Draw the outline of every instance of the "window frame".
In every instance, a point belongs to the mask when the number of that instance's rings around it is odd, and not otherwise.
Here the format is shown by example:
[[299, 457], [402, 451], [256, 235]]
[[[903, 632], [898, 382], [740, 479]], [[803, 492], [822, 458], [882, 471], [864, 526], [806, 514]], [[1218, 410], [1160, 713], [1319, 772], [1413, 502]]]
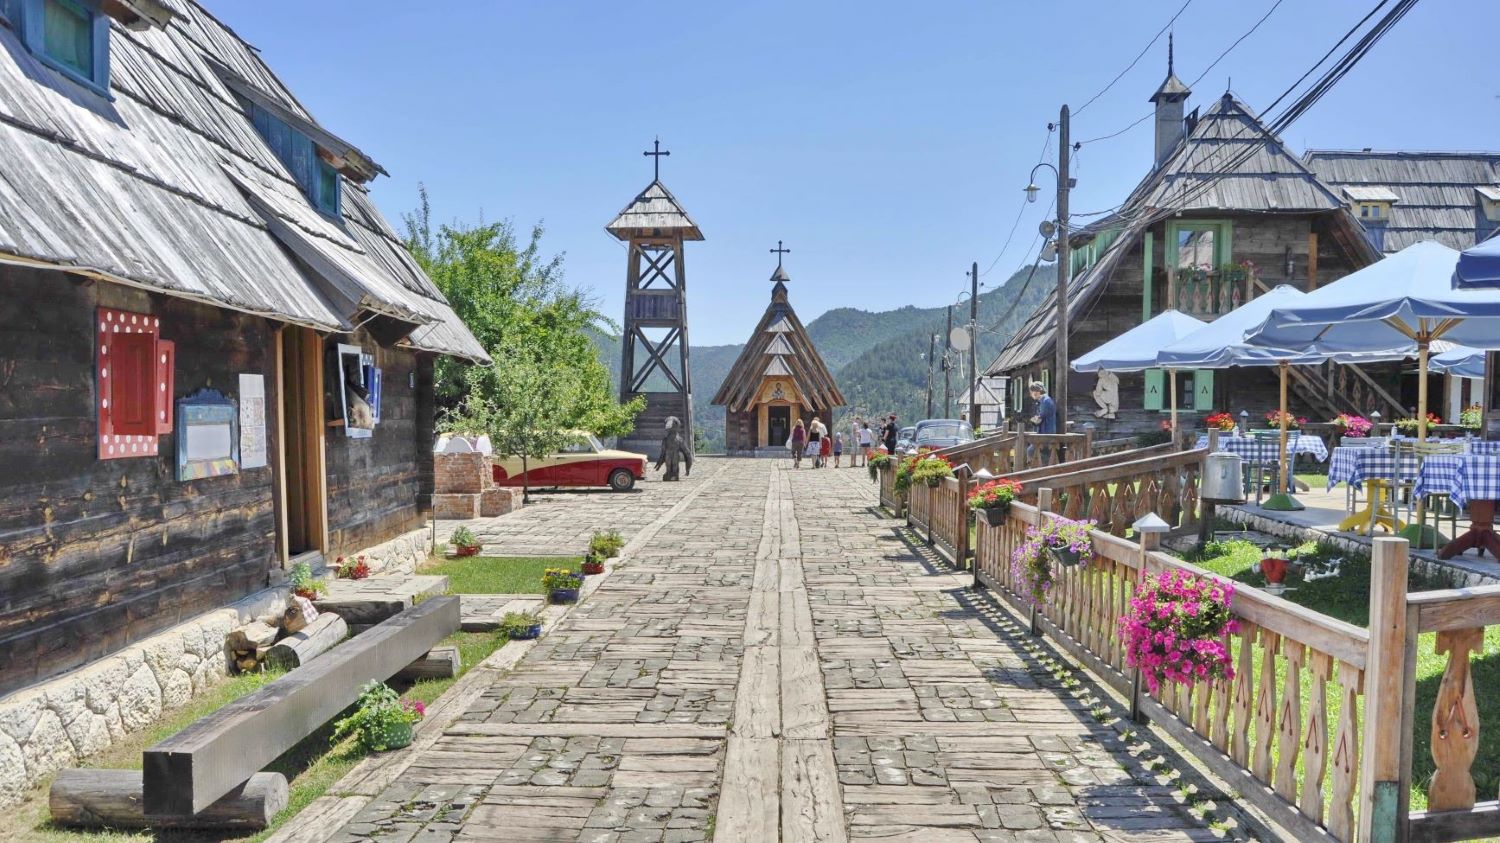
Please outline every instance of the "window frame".
[[[109, 93], [110, 45], [110, 18], [101, 11], [96, 0], [14, 0], [14, 7], [20, 10], [19, 31], [28, 50], [38, 61], [69, 79], [110, 100], [114, 97]], [[90, 35], [92, 74], [86, 74], [49, 54], [46, 48], [45, 11], [47, 2], [54, 2], [71, 8], [87, 17], [90, 28]]]

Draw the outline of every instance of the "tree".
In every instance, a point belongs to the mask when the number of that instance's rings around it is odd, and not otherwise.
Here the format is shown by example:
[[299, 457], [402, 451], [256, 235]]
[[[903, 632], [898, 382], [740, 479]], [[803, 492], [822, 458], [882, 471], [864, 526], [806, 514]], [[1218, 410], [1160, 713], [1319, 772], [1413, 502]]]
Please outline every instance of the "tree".
[[[551, 385], [567, 384], [566, 396], [552, 391], [564, 402], [546, 411], [558, 421], [558, 429], [581, 429], [603, 436], [618, 436], [630, 430], [645, 401], [639, 400], [623, 405], [614, 399], [608, 370], [599, 360], [586, 330], [615, 327], [597, 311], [594, 300], [583, 292], [565, 286], [561, 255], [542, 257], [543, 226], [533, 225], [525, 247], [520, 245], [511, 221], [433, 226], [428, 195], [422, 187], [418, 210], [403, 216], [408, 249], [501, 370], [515, 365], [536, 366], [535, 376]], [[484, 406], [497, 405], [500, 381], [489, 375], [473, 375], [459, 360], [438, 359], [435, 389], [439, 406], [452, 412], [468, 402], [476, 389]]]

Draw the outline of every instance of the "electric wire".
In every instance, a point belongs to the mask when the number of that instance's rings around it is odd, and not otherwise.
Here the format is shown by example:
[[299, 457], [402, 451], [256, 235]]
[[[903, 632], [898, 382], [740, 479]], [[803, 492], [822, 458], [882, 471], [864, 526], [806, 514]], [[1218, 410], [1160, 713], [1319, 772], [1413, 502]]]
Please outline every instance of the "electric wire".
[[1126, 67], [1122, 70], [1107, 84], [1078, 108], [1073, 114], [1080, 114], [1092, 104], [1105, 94], [1139, 62], [1159, 40], [1162, 34], [1166, 33], [1191, 4], [1193, 0], [1187, 0]]

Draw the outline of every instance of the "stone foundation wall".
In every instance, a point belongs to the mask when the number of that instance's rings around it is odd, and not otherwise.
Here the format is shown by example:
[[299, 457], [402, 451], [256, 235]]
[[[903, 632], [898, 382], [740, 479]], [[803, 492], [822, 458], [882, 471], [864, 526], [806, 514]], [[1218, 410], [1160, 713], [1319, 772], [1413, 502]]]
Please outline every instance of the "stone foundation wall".
[[[155, 723], [164, 711], [180, 706], [230, 675], [230, 662], [225, 646], [226, 636], [236, 627], [285, 610], [288, 589], [284, 586], [266, 589], [227, 606], [203, 614], [98, 661], [48, 681], [0, 697], [0, 810], [18, 803], [45, 777], [107, 748], [125, 736]], [[361, 551], [374, 573], [411, 573], [429, 554], [431, 532], [424, 527]]]

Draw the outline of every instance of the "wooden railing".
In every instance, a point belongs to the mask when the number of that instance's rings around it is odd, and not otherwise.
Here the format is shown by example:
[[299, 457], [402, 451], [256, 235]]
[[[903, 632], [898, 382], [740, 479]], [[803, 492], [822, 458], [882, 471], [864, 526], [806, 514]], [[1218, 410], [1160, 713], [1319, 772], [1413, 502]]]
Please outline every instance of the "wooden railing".
[[[1374, 641], [1365, 630], [1247, 587], [1236, 592], [1231, 608], [1241, 627], [1230, 642], [1235, 674], [1233, 681], [1200, 681], [1190, 686], [1165, 686], [1156, 698], [1148, 695], [1138, 673], [1129, 667], [1117, 630], [1141, 577], [1174, 568], [1214, 576], [1156, 549], [1156, 534], [1144, 534], [1138, 543], [1093, 529], [1093, 555], [1081, 565], [1060, 571], [1047, 601], [1030, 610], [1010, 569], [1010, 557], [1031, 526], [1060, 516], [1050, 512], [1052, 490], [1044, 489], [1036, 507], [1017, 502], [1002, 526], [977, 525], [975, 564], [979, 581], [1032, 614], [1033, 630], [1050, 636], [1109, 684], [1130, 697], [1133, 715], [1173, 737], [1298, 840], [1387, 840], [1393, 837], [1370, 834], [1370, 822], [1380, 827], [1386, 783], [1380, 764], [1391, 751], [1393, 731], [1382, 728], [1361, 730], [1358, 714], [1361, 694], [1390, 678], [1390, 671], [1368, 669], [1389, 636]], [[1404, 542], [1401, 551], [1378, 549], [1375, 567], [1378, 584], [1372, 591], [1372, 617], [1383, 617], [1378, 604], [1405, 576]], [[1366, 723], [1390, 723], [1395, 713], [1366, 699]]]
[[969, 555], [969, 539], [970, 511], [967, 503], [970, 481], [966, 476], [944, 478], [936, 487], [916, 482], [911, 488], [911, 501], [908, 514], [908, 524], [922, 534], [928, 544], [933, 545], [952, 562], [962, 565]]
[[[1022, 499], [1036, 501], [1041, 485], [1052, 489], [1057, 508], [1066, 517], [1078, 520], [1091, 520], [1102, 530], [1121, 537], [1135, 520], [1149, 512], [1155, 512], [1174, 528], [1190, 528], [1200, 520], [1198, 490], [1207, 449], [1175, 452], [1170, 444], [1103, 458], [1112, 462], [1075, 467], [1069, 463], [1061, 466], [1069, 471], [1028, 480], [1026, 472], [1013, 476], [1023, 481]], [[1097, 463], [1099, 457], [1084, 462]]]
[[879, 489], [879, 504], [886, 509], [893, 515], [898, 517], [903, 514], [906, 495], [895, 491], [895, 460], [885, 467], [877, 470]]

